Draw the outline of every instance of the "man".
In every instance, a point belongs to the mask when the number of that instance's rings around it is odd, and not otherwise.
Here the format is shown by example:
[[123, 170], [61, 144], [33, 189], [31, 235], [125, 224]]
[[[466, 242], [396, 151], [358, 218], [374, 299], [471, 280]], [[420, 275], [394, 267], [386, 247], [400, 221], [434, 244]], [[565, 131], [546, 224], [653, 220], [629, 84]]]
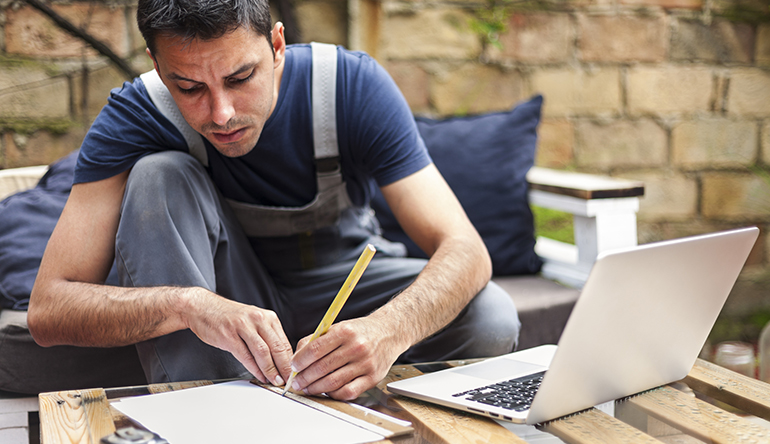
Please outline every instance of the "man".
[[[194, 159], [184, 137], [155, 106], [144, 80], [138, 79], [113, 93], [83, 142], [72, 193], [48, 245], [31, 298], [28, 319], [33, 338], [42, 345], [116, 346], [135, 343], [149, 381], [252, 376], [282, 386], [293, 370], [299, 371], [292, 388], [313, 394], [324, 393], [339, 399], [353, 399], [382, 379], [395, 360], [410, 361], [493, 355], [512, 350], [520, 325], [510, 297], [488, 281], [492, 270], [486, 249], [452, 193], [430, 161], [405, 102], [384, 70], [364, 54], [335, 49], [336, 60], [336, 143], [331, 156], [320, 155], [314, 147], [311, 78], [315, 62], [307, 45], [286, 46], [281, 23], [272, 27], [266, 0], [184, 1], [139, 0], [137, 18], [158, 75], [187, 124], [206, 139], [201, 157]], [[373, 243], [379, 250], [330, 332], [310, 344], [306, 343], [366, 243]], [[403, 247], [383, 240], [368, 205], [375, 181], [404, 229], [432, 258], [428, 261], [403, 258]], [[114, 259], [119, 271], [121, 288], [102, 285]], [[329, 177], [340, 182], [326, 187]]]

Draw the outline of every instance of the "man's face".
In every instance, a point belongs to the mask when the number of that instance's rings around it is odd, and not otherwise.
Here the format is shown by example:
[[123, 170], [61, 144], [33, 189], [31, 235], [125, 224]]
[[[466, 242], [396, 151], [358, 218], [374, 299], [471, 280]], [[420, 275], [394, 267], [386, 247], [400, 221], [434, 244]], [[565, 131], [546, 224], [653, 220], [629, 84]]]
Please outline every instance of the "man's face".
[[272, 33], [272, 40], [276, 50], [275, 55], [265, 37], [257, 34], [250, 29], [240, 28], [217, 39], [206, 41], [196, 39], [186, 42], [175, 36], [159, 36], [156, 40], [156, 53], [151, 55], [162, 80], [169, 90], [183, 116], [191, 127], [203, 135], [223, 154], [230, 157], [242, 156], [255, 147], [266, 121], [275, 107], [283, 68], [284, 46], [282, 25], [277, 24]]

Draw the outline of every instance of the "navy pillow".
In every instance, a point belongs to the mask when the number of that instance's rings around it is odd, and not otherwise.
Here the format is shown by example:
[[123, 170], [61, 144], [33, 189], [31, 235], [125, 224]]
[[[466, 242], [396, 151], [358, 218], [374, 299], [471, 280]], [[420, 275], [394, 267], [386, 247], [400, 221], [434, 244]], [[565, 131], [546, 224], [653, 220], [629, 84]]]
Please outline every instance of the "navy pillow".
[[[487, 246], [493, 263], [494, 275], [532, 274], [539, 271], [543, 261], [534, 252], [535, 239], [532, 213], [529, 206], [526, 173], [533, 166], [542, 101], [542, 95], [516, 105], [511, 111], [439, 120], [416, 118], [418, 129], [436, 166], [454, 192]], [[410, 257], [426, 257], [425, 253], [405, 235], [379, 191], [371, 203], [383, 230], [383, 236], [390, 240], [405, 243]]]
[[[27, 310], [29, 298], [45, 248], [69, 195], [72, 186], [75, 165], [79, 150], [77, 150], [52, 164], [35, 188], [19, 192], [4, 199], [0, 204], [0, 306], [4, 309]], [[113, 267], [108, 282], [117, 282], [117, 276]]]

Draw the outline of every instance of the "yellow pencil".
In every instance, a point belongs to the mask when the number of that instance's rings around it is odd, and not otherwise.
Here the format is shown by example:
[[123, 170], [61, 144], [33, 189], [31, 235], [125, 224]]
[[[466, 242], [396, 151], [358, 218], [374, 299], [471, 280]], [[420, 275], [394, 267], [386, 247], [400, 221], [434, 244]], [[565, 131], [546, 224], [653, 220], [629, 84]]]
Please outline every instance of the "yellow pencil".
[[[376, 251], [374, 245], [368, 244], [354, 266], [314, 333], [311, 337], [309, 343], [326, 333], [329, 329], [364, 272]], [[292, 372], [289, 379], [286, 384], [282, 396], [288, 391], [298, 372]]]

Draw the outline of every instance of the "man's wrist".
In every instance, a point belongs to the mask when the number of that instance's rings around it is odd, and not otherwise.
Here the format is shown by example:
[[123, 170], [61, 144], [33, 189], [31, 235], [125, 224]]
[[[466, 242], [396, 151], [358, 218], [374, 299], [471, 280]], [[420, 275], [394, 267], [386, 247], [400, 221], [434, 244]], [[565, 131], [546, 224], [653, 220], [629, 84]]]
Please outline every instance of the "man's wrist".
[[201, 307], [205, 306], [204, 300], [212, 293], [203, 287], [188, 287], [179, 292], [175, 292], [175, 296], [171, 298], [171, 306], [175, 317], [178, 321], [179, 330], [187, 329], [191, 329], [191, 321], [201, 316]]

